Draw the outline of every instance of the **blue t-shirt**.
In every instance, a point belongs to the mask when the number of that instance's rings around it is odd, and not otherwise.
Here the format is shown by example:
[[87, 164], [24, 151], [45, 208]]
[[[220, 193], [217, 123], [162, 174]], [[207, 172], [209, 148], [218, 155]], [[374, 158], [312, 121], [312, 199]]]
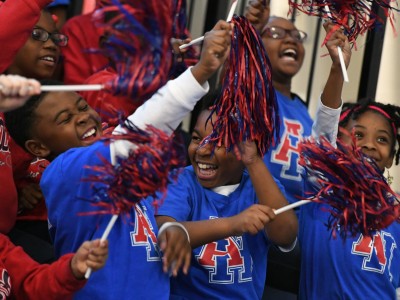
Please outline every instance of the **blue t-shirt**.
[[276, 91], [280, 121], [280, 142], [270, 149], [264, 156], [264, 161], [268, 167], [272, 175], [280, 181], [285, 188], [287, 199], [289, 203], [297, 202], [299, 197], [303, 197], [302, 189], [304, 185], [302, 175], [302, 169], [299, 165], [300, 151], [299, 146], [303, 137], [310, 136], [313, 122], [304, 103], [296, 95], [293, 100]]
[[[158, 230], [155, 222], [153, 207], [146, 202], [140, 202], [127, 215], [123, 215], [118, 218], [108, 237], [109, 245], [109, 255], [105, 267], [93, 273], [84, 288], [75, 294], [74, 299], [168, 299], [169, 291], [169, 279], [168, 274], [163, 273], [160, 249], [157, 244], [157, 236]], [[102, 208], [93, 206], [91, 200], [100, 183], [93, 183], [82, 180], [96, 173], [86, 166], [99, 166], [103, 164], [100, 157], [106, 158], [110, 162], [110, 148], [103, 142], [98, 142], [88, 147], [73, 148], [58, 156], [46, 169], [42, 177], [41, 186], [46, 202], [50, 227], [50, 234], [54, 242], [57, 256], [76, 251], [84, 241], [100, 238], [104, 232], [111, 216], [102, 214], [88, 215], [84, 213], [93, 212]]]
[[[270, 244], [263, 230], [255, 235], [245, 234], [241, 236], [234, 236], [204, 245], [193, 250], [191, 264], [188, 275], [179, 274], [176, 278], [171, 278], [171, 299], [261, 299], [265, 283], [267, 260], [267, 254]], [[254, 189], [248, 174], [244, 173], [239, 186], [228, 196], [221, 195], [201, 186], [198, 181], [192, 167], [188, 166], [180, 175], [178, 181], [169, 186], [167, 195], [157, 214], [171, 217], [178, 221], [195, 221], [234, 216], [258, 202]], [[281, 185], [277, 183], [283, 190]]]
[[344, 241], [338, 236], [335, 240], [326, 226], [330, 213], [326, 211], [329, 207], [323, 204], [312, 203], [302, 206], [300, 211], [299, 238], [301, 247], [301, 269], [299, 299], [315, 300], [326, 299], [369, 299], [377, 300], [396, 299], [396, 288], [400, 286], [400, 224], [394, 223], [387, 228], [376, 233], [371, 237], [359, 234], [353, 238], [349, 237]]

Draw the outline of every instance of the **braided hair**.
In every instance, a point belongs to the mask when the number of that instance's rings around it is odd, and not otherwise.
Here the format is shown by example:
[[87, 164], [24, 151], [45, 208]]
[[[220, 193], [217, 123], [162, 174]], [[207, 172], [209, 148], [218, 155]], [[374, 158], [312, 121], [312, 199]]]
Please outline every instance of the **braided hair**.
[[350, 120], [357, 120], [359, 117], [361, 115], [367, 111], [372, 111], [380, 113], [389, 123], [392, 129], [391, 134], [394, 138], [394, 142], [392, 146], [392, 152], [395, 158], [395, 164], [398, 165], [399, 164], [400, 150], [400, 107], [395, 105], [376, 102], [369, 98], [365, 98], [356, 103], [347, 103], [343, 104], [343, 106], [339, 124], [340, 127], [346, 127], [346, 126]]

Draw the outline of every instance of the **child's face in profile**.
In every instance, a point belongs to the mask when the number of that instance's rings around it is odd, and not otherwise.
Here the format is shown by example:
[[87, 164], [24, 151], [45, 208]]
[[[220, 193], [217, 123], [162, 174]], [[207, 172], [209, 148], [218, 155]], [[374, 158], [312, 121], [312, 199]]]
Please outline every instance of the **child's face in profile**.
[[53, 158], [71, 148], [88, 146], [92, 144], [100, 138], [102, 134], [101, 120], [96, 111], [91, 108], [83, 98], [74, 92], [50, 92], [44, 97], [35, 110], [35, 120], [32, 130], [32, 139], [40, 142], [48, 153], [43, 154], [38, 156]]
[[350, 120], [345, 128], [350, 132], [354, 132], [356, 140], [357, 147], [361, 147], [363, 153], [374, 159], [380, 169], [390, 168], [393, 162], [393, 149], [394, 141], [393, 130], [386, 118], [377, 112], [371, 111], [369, 110], [360, 115], [357, 120]]
[[[51, 38], [50, 38], [45, 42], [33, 39], [31, 35], [22, 48], [18, 52], [12, 64], [7, 71], [10, 74], [14, 74], [37, 79], [46, 79], [51, 78], [56, 68], [60, 54], [60, 50], [59, 46], [55, 45]], [[50, 13], [42, 11], [41, 16], [38, 22], [34, 27], [34, 28], [42, 29], [50, 33], [58, 32], [56, 25]]]
[[214, 153], [211, 152], [211, 146], [207, 145], [203, 147], [199, 148], [199, 145], [202, 140], [212, 132], [212, 125], [210, 120], [205, 128], [206, 121], [211, 112], [207, 110], [203, 110], [200, 114], [192, 134], [192, 138], [188, 150], [189, 157], [198, 180], [203, 187], [212, 188], [227, 185], [236, 184], [240, 182], [244, 168], [242, 163], [238, 161], [233, 153], [227, 153], [225, 147], [215, 148]]

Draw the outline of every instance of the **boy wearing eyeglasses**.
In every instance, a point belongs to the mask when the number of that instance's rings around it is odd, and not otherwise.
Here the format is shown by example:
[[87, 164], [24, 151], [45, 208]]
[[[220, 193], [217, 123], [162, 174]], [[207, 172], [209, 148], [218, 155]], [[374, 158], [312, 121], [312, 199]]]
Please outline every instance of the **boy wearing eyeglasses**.
[[[1, 231], [7, 234], [14, 243], [23, 247], [30, 256], [40, 263], [46, 263], [54, 261], [54, 252], [48, 232], [47, 213], [42, 193], [38, 184], [42, 173], [48, 162], [42, 159], [37, 159], [25, 152], [7, 137], [3, 122], [0, 118], [0, 133], [2, 133], [1, 148], [3, 152], [0, 158], [1, 169], [8, 165], [9, 171], [6, 176], [8, 190], [0, 190], [0, 197], [7, 208], [3, 211], [8, 213], [0, 222], [9, 224], [7, 231]], [[57, 30], [55, 22], [50, 12], [42, 8], [50, 1], [42, 1], [43, 3], [30, 2], [29, 4], [18, 1], [13, 5], [14, 12], [17, 16], [14, 21], [6, 26], [9, 31], [20, 34], [12, 37], [0, 30], [0, 40], [7, 37], [9, 38], [13, 47], [7, 47], [8, 55], [0, 55], [0, 66], [4, 66], [3, 73], [11, 74], [38, 79], [51, 78], [55, 72], [60, 55], [60, 47], [68, 45], [68, 38]], [[0, 20], [4, 13], [9, 17], [10, 8], [5, 5], [9, 3], [4, 3], [0, 8]], [[25, 10], [28, 5], [29, 11], [26, 16], [14, 10]], [[11, 26], [19, 28], [19, 30], [14, 30]], [[3, 59], [9, 59], [8, 65]], [[10, 230], [15, 223], [14, 229]], [[8, 44], [8, 41], [2, 45]]]

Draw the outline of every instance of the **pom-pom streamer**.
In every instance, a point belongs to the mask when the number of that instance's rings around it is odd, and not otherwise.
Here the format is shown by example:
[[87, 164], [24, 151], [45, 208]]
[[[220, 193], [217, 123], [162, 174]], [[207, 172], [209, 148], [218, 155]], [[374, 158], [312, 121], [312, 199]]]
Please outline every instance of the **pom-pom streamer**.
[[348, 36], [349, 42], [354, 44], [359, 34], [362, 35], [378, 24], [382, 24], [383, 20], [379, 16], [372, 8], [374, 5], [378, 5], [389, 19], [394, 31], [394, 15], [393, 11], [399, 11], [396, 0], [343, 0], [339, 1], [331, 0], [319, 0], [315, 1], [309, 0], [303, 0], [299, 1], [295, 0], [289, 0], [289, 5], [292, 9], [296, 9], [309, 15], [325, 18], [329, 18], [333, 22], [344, 28], [346, 36]]
[[[177, 167], [182, 166], [185, 160], [183, 153], [176, 147], [176, 143], [174, 139], [162, 131], [150, 126], [145, 130], [141, 130], [128, 121], [126, 121], [120, 125], [125, 129], [125, 134], [104, 136], [104, 139], [109, 142], [120, 140], [128, 141], [136, 145], [130, 152], [128, 157], [120, 159], [116, 165], [111, 164], [107, 159], [101, 158], [103, 165], [89, 167], [95, 173], [84, 180], [95, 183], [101, 183], [96, 186], [94, 198], [89, 200], [96, 206], [101, 208], [93, 212], [86, 212], [81, 215], [99, 214], [112, 214], [112, 216], [100, 240], [105, 240], [110, 232], [119, 215], [124, 213], [129, 214], [131, 210], [138, 202], [147, 197], [151, 196], [155, 199], [153, 204], [156, 208], [165, 196], [168, 183], [177, 178], [178, 174]], [[85, 274], [85, 278], [89, 278], [92, 270], [89, 267]]]
[[89, 167], [95, 174], [85, 179], [87, 181], [101, 183], [101, 187], [96, 190], [95, 197], [90, 201], [102, 209], [84, 214], [119, 214], [125, 212], [129, 213], [131, 208], [137, 203], [146, 197], [151, 196], [156, 199], [154, 203], [155, 208], [163, 197], [159, 197], [166, 192], [167, 184], [176, 178], [178, 172], [170, 172], [174, 169], [183, 165], [185, 161], [183, 146], [179, 148], [175, 139], [162, 131], [150, 126], [143, 130], [138, 128], [126, 121], [124, 127], [127, 133], [123, 134], [105, 136], [104, 139], [111, 143], [117, 140], [128, 141], [136, 145], [130, 152], [128, 157], [119, 159], [116, 165], [112, 165], [107, 159], [101, 158], [103, 162], [102, 166]]
[[[136, 0], [124, 1], [124, 5], [117, 0], [110, 0], [110, 4], [96, 11], [94, 17], [97, 26], [102, 28], [106, 39], [102, 45], [104, 55], [110, 58], [117, 71], [118, 75], [114, 81], [109, 83], [111, 92], [115, 95], [131, 96], [134, 101], [142, 102], [150, 98], [152, 94], [165, 84], [168, 78], [168, 74], [172, 61], [170, 40], [172, 36], [172, 12], [172, 2], [151, 0], [141, 1]], [[116, 13], [110, 20], [104, 22], [104, 15]]]
[[279, 126], [279, 119], [277, 111], [277, 101], [271, 78], [271, 67], [267, 54], [260, 37], [246, 18], [235, 16], [232, 20], [234, 27], [232, 34], [230, 55], [224, 66], [225, 71], [221, 94], [216, 99], [211, 114], [215, 113], [217, 117], [213, 125], [213, 132], [201, 144], [210, 143], [217, 147], [224, 146], [231, 151], [235, 145], [247, 140], [254, 140], [262, 156], [273, 143], [278, 140]]
[[363, 154], [361, 150], [356, 148], [354, 141], [351, 146], [338, 141], [338, 148], [334, 148], [324, 137], [317, 142], [313, 141], [304, 141], [301, 146], [301, 155], [300, 164], [305, 168], [307, 179], [312, 181], [317, 192], [308, 191], [312, 196], [309, 200], [320, 203], [329, 204], [328, 209], [331, 214], [327, 225], [335, 238], [337, 230], [340, 226], [339, 234], [343, 239], [349, 236], [354, 236], [360, 232], [365, 235], [371, 235], [376, 231], [385, 228], [395, 221], [399, 221], [399, 211], [400, 207], [397, 193], [393, 192], [373, 160]]

